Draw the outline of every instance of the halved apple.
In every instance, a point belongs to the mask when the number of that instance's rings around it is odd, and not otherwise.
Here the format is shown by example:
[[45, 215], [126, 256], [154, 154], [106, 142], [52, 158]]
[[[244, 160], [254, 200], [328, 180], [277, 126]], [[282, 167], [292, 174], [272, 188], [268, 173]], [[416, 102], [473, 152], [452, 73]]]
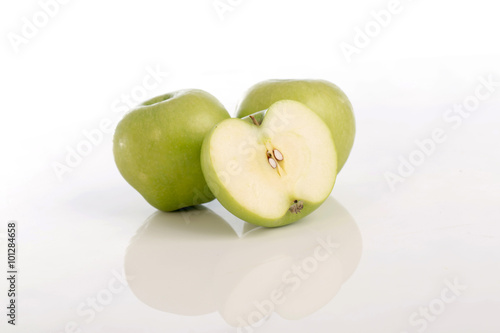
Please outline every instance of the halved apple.
[[272, 104], [266, 112], [239, 119], [227, 119], [216, 125], [205, 138], [202, 146], [201, 157], [202, 170], [210, 189], [225, 208], [238, 217], [253, 224], [270, 227], [282, 226], [293, 222], [314, 211], [330, 194], [334, 185], [337, 172], [337, 156], [334, 143], [329, 129], [320, 117], [304, 105], [295, 101], [283, 100]]

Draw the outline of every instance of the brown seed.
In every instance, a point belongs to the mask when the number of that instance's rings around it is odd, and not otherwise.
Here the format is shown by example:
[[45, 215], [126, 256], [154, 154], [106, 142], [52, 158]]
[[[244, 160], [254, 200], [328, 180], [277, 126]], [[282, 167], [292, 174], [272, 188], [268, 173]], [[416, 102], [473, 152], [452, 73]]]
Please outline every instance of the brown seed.
[[268, 161], [272, 168], [275, 169], [277, 166], [277, 162], [272, 158], [268, 158]]
[[273, 150], [273, 154], [277, 161], [281, 161], [283, 160], [283, 156], [281, 152], [279, 150], [275, 149]]

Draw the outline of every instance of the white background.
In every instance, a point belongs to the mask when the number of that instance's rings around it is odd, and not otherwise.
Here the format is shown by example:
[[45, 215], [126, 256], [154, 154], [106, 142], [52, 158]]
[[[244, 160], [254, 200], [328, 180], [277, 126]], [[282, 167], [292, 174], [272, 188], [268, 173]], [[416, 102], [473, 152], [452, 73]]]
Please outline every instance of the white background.
[[[75, 312], [89, 297], [97, 296], [123, 267], [130, 240], [155, 210], [123, 180], [114, 165], [111, 148], [112, 133], [106, 133], [68, 173], [56, 175], [54, 164], [65, 163], [68, 153], [86, 140], [84, 132], [98, 129], [104, 118], [116, 123], [123, 115], [123, 96], [141, 92], [141, 84], [151, 69], [162, 72], [160, 83], [135, 102], [182, 88], [201, 88], [216, 96], [232, 115], [245, 90], [258, 81], [274, 78], [319, 78], [334, 82], [348, 95], [354, 107], [357, 124], [356, 141], [349, 160], [338, 177], [332, 197], [350, 213], [362, 239], [362, 256], [353, 275], [345, 281], [337, 295], [311, 314], [299, 320], [286, 320], [275, 314], [255, 331], [265, 332], [499, 332], [500, 290], [500, 145], [500, 51], [497, 1], [400, 0], [397, 11], [381, 26], [373, 15], [389, 8], [392, 1], [269, 1], [257, 0], [149, 1], [70, 1], [50, 7], [51, 16], [43, 15], [42, 1], [3, 1], [0, 6], [1, 38], [0, 86], [2, 93], [0, 128], [1, 161], [0, 166], [0, 266], [6, 271], [6, 227], [9, 220], [18, 221], [19, 270], [17, 327], [6, 324], [6, 309], [1, 311], [1, 332], [64, 332], [66, 323], [77, 322], [80, 332], [236, 332], [217, 310], [201, 316], [185, 316], [154, 309], [138, 299], [128, 286], [91, 319]], [[402, 159], [425, 156], [392, 187], [386, 178], [388, 171], [397, 175]], [[248, 226], [230, 215], [215, 201], [207, 206], [227, 220], [241, 239]], [[431, 139], [434, 129], [441, 129], [446, 138], [422, 156], [416, 143]], [[447, 119], [454, 105], [479, 101], [465, 117]], [[440, 300], [453, 280], [466, 287], [450, 303]], [[434, 315], [417, 323], [409, 319], [423, 307], [434, 307]], [[328, 214], [330, 206], [303, 222], [310, 223], [331, 217], [334, 222], [337, 213]], [[1, 278], [0, 304], [7, 304], [7, 283]], [[350, 44], [358, 50], [347, 57], [340, 46]], [[318, 283], [311, 295], [321, 294], [330, 285]], [[40, 25], [29, 36], [26, 21]], [[372, 29], [361, 45], [359, 30]], [[477, 89], [490, 94], [481, 100], [476, 97]], [[314, 302], [307, 298], [301, 301], [306, 307]], [[271, 237], [287, 238], [274, 230]], [[480, 89], [484, 80], [494, 82]], [[295, 245], [302, 238], [294, 236]]]

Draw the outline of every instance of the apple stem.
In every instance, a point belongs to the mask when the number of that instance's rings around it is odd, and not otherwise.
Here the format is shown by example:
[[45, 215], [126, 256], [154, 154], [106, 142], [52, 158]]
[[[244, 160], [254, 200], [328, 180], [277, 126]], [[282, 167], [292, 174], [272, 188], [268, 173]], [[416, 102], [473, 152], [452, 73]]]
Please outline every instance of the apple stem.
[[260, 126], [259, 122], [257, 121], [253, 115], [248, 116], [251, 118], [253, 122], [256, 126]]

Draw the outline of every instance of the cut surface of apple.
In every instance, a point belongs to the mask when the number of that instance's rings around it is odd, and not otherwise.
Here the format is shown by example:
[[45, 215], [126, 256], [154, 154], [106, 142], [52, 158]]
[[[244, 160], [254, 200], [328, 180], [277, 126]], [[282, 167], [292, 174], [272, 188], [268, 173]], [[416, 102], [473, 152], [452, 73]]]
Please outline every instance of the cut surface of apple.
[[254, 224], [271, 227], [279, 226], [291, 223], [305, 216], [318, 207], [330, 194], [336, 179], [337, 159], [335, 147], [328, 128], [321, 118], [301, 103], [289, 100], [282, 100], [271, 105], [260, 122], [253, 116], [242, 119], [227, 119], [218, 124], [204, 140], [201, 153], [202, 169], [209, 187], [224, 207], [239, 218]]

